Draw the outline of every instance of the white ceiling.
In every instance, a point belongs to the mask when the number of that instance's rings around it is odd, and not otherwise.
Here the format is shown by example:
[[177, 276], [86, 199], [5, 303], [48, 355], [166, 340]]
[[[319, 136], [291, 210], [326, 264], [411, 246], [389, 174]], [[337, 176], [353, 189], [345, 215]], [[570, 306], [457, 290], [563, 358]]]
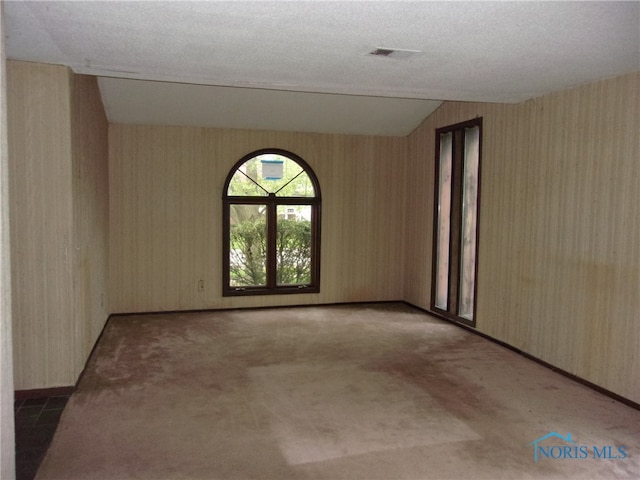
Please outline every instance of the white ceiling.
[[[4, 1], [7, 58], [66, 65], [79, 73], [99, 76], [102, 95], [109, 120], [114, 122], [370, 134], [404, 135], [410, 132], [444, 100], [517, 102], [591, 81], [640, 70], [640, 2], [562, 2], [296, 1], [171, 1], [111, 1]], [[410, 50], [407, 55], [375, 56], [368, 54], [377, 48]]]

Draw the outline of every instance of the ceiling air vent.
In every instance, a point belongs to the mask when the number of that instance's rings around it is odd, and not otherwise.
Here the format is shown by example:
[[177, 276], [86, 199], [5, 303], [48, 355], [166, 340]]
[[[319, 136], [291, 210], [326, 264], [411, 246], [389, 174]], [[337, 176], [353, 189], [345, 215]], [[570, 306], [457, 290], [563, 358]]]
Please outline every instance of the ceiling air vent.
[[390, 49], [380, 48], [378, 48], [370, 52], [370, 55], [377, 56], [386, 56], [384, 57], [390, 56], [393, 52], [394, 54], [394, 50]]
[[422, 52], [419, 50], [414, 50], [402, 49], [390, 48], [378, 47], [369, 53], [369, 55], [376, 56], [398, 58], [407, 58]]

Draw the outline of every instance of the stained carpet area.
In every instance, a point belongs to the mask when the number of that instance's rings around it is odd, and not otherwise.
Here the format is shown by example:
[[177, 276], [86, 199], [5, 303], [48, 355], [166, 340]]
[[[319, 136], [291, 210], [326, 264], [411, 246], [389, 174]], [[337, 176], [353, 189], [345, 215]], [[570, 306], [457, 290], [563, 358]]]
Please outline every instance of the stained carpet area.
[[640, 413], [485, 339], [401, 303], [192, 313], [119, 316], [110, 319], [80, 382], [65, 409], [53, 441], [37, 475], [38, 480], [67, 479], [125, 480], [130, 479], [237, 479], [402, 480], [445, 479], [640, 478]]

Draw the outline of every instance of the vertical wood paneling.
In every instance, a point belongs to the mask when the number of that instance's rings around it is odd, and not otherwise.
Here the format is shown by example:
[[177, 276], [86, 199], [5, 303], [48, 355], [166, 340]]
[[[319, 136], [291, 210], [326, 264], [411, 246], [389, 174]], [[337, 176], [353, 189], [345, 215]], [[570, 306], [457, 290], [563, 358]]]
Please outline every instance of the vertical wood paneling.
[[10, 259], [9, 215], [8, 164], [7, 132], [6, 77], [6, 64], [4, 47], [3, 4], [0, 4], [0, 478], [7, 479], [15, 479], [15, 446], [14, 413], [12, 342], [12, 335]]
[[72, 75], [72, 119], [71, 127], [73, 154], [72, 176], [73, 182], [73, 203], [74, 247], [73, 251], [74, 327], [77, 336], [70, 347], [74, 353], [74, 377], [79, 376], [108, 316], [108, 140], [108, 125], [96, 78], [82, 75]]
[[73, 329], [71, 257], [73, 253], [71, 240], [73, 236], [70, 115], [70, 74], [64, 67], [16, 62], [8, 62], [8, 133], [10, 164], [10, 197], [13, 315], [15, 388], [20, 389], [73, 384], [73, 356], [69, 351], [69, 336]]
[[433, 236], [433, 210], [435, 179], [434, 161], [435, 155], [435, 128], [432, 115], [417, 129], [409, 136], [407, 144], [407, 160], [405, 187], [405, 205], [406, 219], [404, 231], [406, 249], [404, 267], [405, 276], [404, 287], [404, 299], [413, 304], [425, 308], [429, 307], [431, 280]]
[[65, 67], [13, 61], [8, 63], [8, 88], [11, 244], [15, 388], [19, 390], [74, 385], [106, 318], [108, 207], [107, 168], [108, 130], [96, 80], [88, 77], [76, 77]]
[[408, 186], [414, 191], [424, 182], [409, 172], [423, 172], [425, 162], [430, 165], [422, 178], [430, 193], [408, 196], [407, 269], [405, 300], [429, 308], [433, 187], [434, 129], [481, 115], [484, 119], [484, 132], [477, 325], [478, 329], [558, 367], [637, 402], [640, 401], [640, 323], [636, 321], [640, 305], [640, 219], [637, 206], [640, 202], [640, 114], [639, 73], [552, 94], [517, 105], [446, 103], [420, 126], [409, 138]]
[[[403, 273], [397, 258], [403, 255], [402, 226], [403, 222], [404, 138], [353, 136], [195, 128], [110, 125], [110, 229], [111, 287], [114, 312], [171, 310], [402, 299]], [[308, 162], [319, 178], [323, 195], [321, 273], [321, 294], [222, 298], [221, 202], [223, 181], [235, 162], [247, 153], [265, 147], [282, 148], [298, 154]], [[198, 291], [198, 280], [204, 280], [204, 292]]]

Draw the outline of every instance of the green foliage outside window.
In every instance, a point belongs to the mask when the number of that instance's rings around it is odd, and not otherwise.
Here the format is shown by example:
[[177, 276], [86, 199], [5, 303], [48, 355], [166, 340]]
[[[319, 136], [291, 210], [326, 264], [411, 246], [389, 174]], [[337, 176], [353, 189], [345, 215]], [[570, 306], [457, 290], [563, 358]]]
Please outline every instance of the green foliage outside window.
[[231, 231], [230, 272], [230, 280], [232, 286], [260, 286], [266, 284], [266, 225], [263, 218], [253, 219], [244, 220], [232, 226]]
[[280, 285], [288, 285], [305, 284], [311, 282], [311, 223], [307, 220], [301, 220], [279, 219], [277, 231], [277, 283]]
[[[267, 254], [266, 224], [263, 217], [244, 220], [232, 226], [231, 234], [230, 278], [232, 286], [255, 286], [266, 285], [266, 272], [265, 265]], [[311, 222], [307, 220], [298, 220], [279, 218], [277, 229], [277, 271], [276, 276], [278, 285], [294, 285], [310, 283], [311, 278]]]

